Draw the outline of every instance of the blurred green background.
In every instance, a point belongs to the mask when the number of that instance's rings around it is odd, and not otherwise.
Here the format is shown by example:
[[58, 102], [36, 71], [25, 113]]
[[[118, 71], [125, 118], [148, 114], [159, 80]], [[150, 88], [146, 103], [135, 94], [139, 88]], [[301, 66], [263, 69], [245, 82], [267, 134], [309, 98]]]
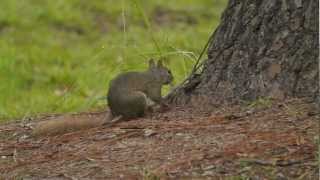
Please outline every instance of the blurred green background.
[[177, 0], [173, 1], [155, 0], [146, 1], [140, 0], [53, 0], [1, 0], [0, 25], [0, 121], [31, 116], [36, 114], [86, 111], [103, 107], [107, 104], [104, 98], [107, 92], [109, 80], [119, 73], [124, 71], [145, 69], [149, 58], [164, 58], [166, 63], [174, 73], [176, 85], [182, 81], [188, 74], [213, 30], [218, 25], [221, 14], [226, 5], [226, 0]]

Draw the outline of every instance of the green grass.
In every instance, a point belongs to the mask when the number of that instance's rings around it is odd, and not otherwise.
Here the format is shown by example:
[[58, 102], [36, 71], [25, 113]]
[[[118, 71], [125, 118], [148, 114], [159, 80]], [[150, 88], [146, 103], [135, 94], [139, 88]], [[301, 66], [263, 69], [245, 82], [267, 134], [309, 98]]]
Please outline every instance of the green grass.
[[194, 57], [198, 56], [214, 28], [218, 25], [221, 14], [226, 5], [226, 0], [183, 0], [169, 1], [159, 0], [155, 1], [129, 0], [94, 0], [90, 1], [78, 0], [58, 0], [54, 1], [48, 0], [1, 0], [0, 23], [0, 120], [9, 120], [42, 113], [55, 113], [84, 111], [105, 106], [106, 102], [103, 98], [106, 94], [109, 80], [121, 72], [132, 70], [142, 70], [146, 68], [148, 59], [162, 57], [174, 73], [176, 84], [183, 80], [189, 73], [194, 63]]

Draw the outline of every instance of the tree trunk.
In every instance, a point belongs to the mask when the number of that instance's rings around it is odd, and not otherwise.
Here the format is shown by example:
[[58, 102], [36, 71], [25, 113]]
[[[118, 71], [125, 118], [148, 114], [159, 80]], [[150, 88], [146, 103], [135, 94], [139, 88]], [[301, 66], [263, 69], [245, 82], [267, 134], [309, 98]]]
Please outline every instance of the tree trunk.
[[215, 105], [225, 102], [234, 102], [249, 101], [261, 97], [269, 97], [283, 99], [287, 97], [311, 97], [315, 99], [319, 94], [319, 72], [318, 57], [319, 46], [318, 23], [318, 0], [230, 0], [227, 7], [222, 16], [221, 23], [215, 32], [208, 48], [208, 58], [204, 62], [199, 74], [192, 74], [187, 82], [168, 96], [169, 102], [177, 104], [211, 105]]

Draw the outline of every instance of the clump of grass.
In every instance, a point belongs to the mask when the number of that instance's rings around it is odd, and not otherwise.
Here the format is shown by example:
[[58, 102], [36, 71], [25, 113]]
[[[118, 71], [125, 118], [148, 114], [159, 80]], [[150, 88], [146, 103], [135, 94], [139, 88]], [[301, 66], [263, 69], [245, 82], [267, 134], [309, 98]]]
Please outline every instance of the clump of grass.
[[271, 98], [267, 97], [259, 97], [259, 98], [249, 103], [248, 106], [250, 108], [269, 108], [271, 107], [273, 102]]
[[[146, 1], [142, 3], [138, 0], [132, 1], [127, 0], [117, 1], [106, 0], [102, 1], [95, 0], [89, 1], [76, 0], [70, 1], [31, 0], [27, 1], [11, 0], [3, 0], [1, 4], [0, 23], [0, 120], [8, 120], [43, 113], [58, 113], [83, 111], [95, 108], [102, 108], [107, 104], [103, 97], [107, 94], [108, 82], [118, 73], [131, 70], [139, 70], [146, 69], [148, 58], [165, 58], [173, 72], [177, 83], [184, 79], [189, 73], [194, 63], [194, 59], [199, 55], [210, 34], [217, 25], [221, 14], [226, 4], [226, 0], [212, 0], [170, 1]], [[166, 23], [159, 23], [155, 20], [163, 18], [163, 14], [157, 12], [159, 8], [171, 11]], [[192, 23], [172, 17], [182, 12], [195, 19]]]
[[145, 180], [160, 180], [160, 177], [155, 174], [149, 170], [147, 169], [143, 169], [141, 175], [142, 173], [142, 179]]

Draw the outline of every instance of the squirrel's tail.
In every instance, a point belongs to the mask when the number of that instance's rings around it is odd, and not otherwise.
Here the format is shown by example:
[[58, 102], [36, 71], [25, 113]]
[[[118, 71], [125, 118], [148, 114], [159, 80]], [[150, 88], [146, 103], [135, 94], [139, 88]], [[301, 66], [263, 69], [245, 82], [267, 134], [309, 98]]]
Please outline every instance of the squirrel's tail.
[[37, 123], [34, 128], [32, 132], [33, 137], [34, 136], [46, 136], [62, 134], [75, 131], [97, 127], [101, 126], [110, 120], [110, 115], [106, 112], [103, 113], [91, 114], [64, 115], [52, 119], [40, 122]]

